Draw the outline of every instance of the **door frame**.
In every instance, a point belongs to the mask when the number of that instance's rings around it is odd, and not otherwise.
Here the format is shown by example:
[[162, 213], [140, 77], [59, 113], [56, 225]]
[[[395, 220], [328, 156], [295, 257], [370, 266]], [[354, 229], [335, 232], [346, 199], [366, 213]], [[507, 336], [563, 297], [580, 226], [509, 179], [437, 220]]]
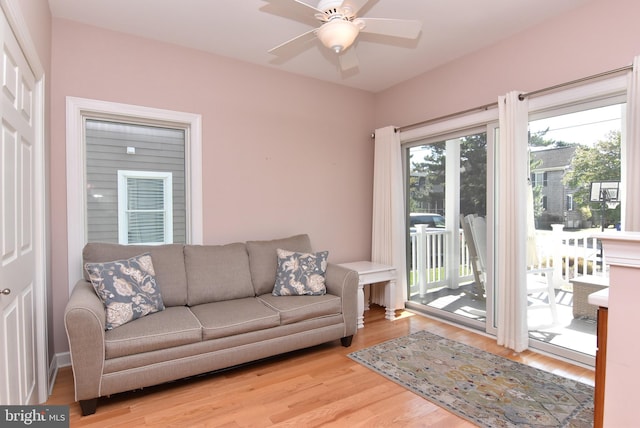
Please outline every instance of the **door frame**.
[[[623, 74], [556, 91], [549, 94], [537, 96], [529, 100], [529, 109], [528, 120], [531, 121], [546, 117], [564, 114], [603, 106], [609, 104], [629, 102], [628, 97], [628, 75]], [[595, 363], [595, 357], [575, 350], [571, 348], [545, 342], [529, 337], [529, 348], [578, 363], [588, 367], [593, 367]], [[635, 165], [634, 160], [627, 156], [625, 148], [627, 143], [626, 130], [626, 109], [623, 109], [621, 127], [621, 185], [623, 189], [627, 186], [624, 170], [630, 165]], [[624, 192], [621, 200], [623, 205], [626, 200]], [[624, 215], [624, 204], [620, 213]]]
[[[486, 203], [487, 213], [487, 264], [486, 321], [476, 321], [466, 317], [437, 309], [432, 309], [406, 301], [407, 307], [412, 307], [417, 310], [433, 314], [462, 326], [473, 328], [491, 335], [495, 335], [496, 329], [493, 323], [495, 308], [494, 280], [493, 235], [493, 221], [495, 213], [494, 179], [491, 166], [495, 161], [495, 139], [494, 130], [497, 126], [498, 120], [498, 108], [491, 108], [458, 116], [405, 131], [401, 131], [400, 136], [403, 151], [421, 141], [431, 142], [458, 138], [476, 131], [487, 132], [487, 199]], [[459, 211], [454, 205], [447, 206], [447, 210]], [[404, 171], [408, 171], [407, 159], [404, 157]], [[458, 218], [452, 223], [457, 224]]]
[[35, 77], [34, 98], [34, 125], [35, 131], [34, 154], [34, 192], [36, 196], [34, 200], [34, 251], [36, 263], [34, 289], [34, 305], [36, 385], [37, 390], [34, 398], [40, 403], [46, 402], [56, 374], [50, 370], [48, 346], [47, 284], [50, 277], [48, 263], [50, 259], [50, 252], [47, 226], [49, 217], [48, 196], [48, 190], [46, 184], [46, 177], [49, 171], [48, 164], [48, 153], [45, 147], [45, 73], [36, 48], [31, 38], [28, 26], [21, 13], [20, 0], [0, 0], [0, 7], [12, 30]]

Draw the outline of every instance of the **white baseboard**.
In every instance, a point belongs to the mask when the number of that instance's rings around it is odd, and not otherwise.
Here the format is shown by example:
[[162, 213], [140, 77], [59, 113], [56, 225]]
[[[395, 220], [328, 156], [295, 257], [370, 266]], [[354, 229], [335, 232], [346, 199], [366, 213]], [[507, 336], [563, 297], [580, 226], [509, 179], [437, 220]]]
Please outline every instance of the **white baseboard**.
[[50, 365], [49, 370], [49, 384], [49, 394], [51, 396], [57, 375], [57, 373], [59, 368], [64, 367], [71, 366], [71, 360], [69, 351], [64, 353], [55, 354]]
[[70, 352], [63, 352], [65, 353], [60, 353], [56, 354], [54, 359], [56, 360], [58, 368], [71, 366], [71, 361]]

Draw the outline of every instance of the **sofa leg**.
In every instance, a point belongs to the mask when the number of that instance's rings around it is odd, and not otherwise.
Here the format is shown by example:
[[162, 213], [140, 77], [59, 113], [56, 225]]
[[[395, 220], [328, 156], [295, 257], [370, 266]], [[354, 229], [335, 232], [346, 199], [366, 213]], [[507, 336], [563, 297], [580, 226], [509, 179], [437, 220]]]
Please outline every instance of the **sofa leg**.
[[353, 337], [353, 335], [349, 335], [351, 336], [342, 337], [340, 340], [343, 347], [348, 347], [351, 345]]
[[97, 398], [93, 398], [95, 399], [81, 400], [79, 402], [82, 411], [82, 415], [85, 416], [93, 414], [96, 412], [97, 404]]

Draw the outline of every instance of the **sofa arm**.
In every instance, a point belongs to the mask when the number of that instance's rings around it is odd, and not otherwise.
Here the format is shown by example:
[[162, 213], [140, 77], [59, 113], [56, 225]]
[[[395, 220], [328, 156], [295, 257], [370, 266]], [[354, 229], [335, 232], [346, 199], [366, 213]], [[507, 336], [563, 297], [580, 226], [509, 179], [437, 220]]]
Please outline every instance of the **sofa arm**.
[[64, 322], [69, 344], [75, 387], [75, 397], [77, 401], [98, 398], [100, 394], [101, 380], [105, 357], [105, 310], [103, 304], [94, 291], [90, 282], [81, 279], [76, 285], [65, 308], [64, 317]]
[[357, 330], [357, 316], [358, 310], [357, 295], [359, 279], [358, 273], [355, 271], [336, 264], [328, 263], [325, 278], [327, 293], [341, 297], [342, 301], [342, 311], [346, 327], [345, 336], [350, 336], [355, 334]]

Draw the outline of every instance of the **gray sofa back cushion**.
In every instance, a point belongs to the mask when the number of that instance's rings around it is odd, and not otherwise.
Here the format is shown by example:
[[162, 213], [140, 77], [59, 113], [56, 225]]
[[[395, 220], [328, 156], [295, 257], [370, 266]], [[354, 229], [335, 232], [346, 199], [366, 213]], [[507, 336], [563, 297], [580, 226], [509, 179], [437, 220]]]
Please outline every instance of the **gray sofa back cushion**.
[[255, 296], [251, 281], [248, 254], [244, 243], [235, 243], [224, 245], [187, 245], [184, 249], [184, 254], [188, 283], [188, 305], [192, 306], [200, 304]]
[[84, 267], [84, 263], [102, 263], [130, 258], [147, 252], [151, 254], [157, 284], [160, 289], [165, 306], [181, 306], [187, 304], [187, 281], [182, 244], [170, 244], [154, 246], [148, 245], [124, 245], [108, 243], [87, 243], [83, 250], [83, 271], [85, 280], [90, 280]]
[[248, 241], [246, 245], [249, 256], [249, 263], [252, 283], [256, 295], [271, 293], [274, 288], [277, 268], [277, 254], [276, 250], [279, 248], [291, 251], [308, 253], [312, 252], [309, 235], [301, 234], [286, 238], [266, 241]]

